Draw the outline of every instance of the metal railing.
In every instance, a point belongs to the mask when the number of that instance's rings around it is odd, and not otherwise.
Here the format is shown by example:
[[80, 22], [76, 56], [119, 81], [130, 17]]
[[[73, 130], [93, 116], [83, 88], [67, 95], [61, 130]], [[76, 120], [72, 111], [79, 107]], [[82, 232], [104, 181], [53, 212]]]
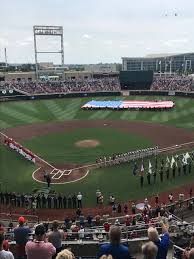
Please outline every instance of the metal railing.
[[173, 259], [182, 259], [182, 256], [185, 251], [186, 250], [176, 245], [173, 245]]

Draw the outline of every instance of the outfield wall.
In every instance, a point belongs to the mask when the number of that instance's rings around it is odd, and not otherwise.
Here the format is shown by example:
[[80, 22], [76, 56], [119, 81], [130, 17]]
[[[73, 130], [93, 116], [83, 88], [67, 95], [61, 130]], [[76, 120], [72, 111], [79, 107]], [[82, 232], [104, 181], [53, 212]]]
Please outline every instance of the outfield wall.
[[105, 96], [103, 97], [110, 96], [139, 96], [172, 96], [185, 97], [194, 98], [194, 92], [190, 92], [170, 91], [160, 91], [140, 90], [131, 90], [131, 91], [111, 92], [85, 92], [79, 93], [81, 92], [69, 93], [65, 93], [47, 94], [27, 95], [23, 95], [18, 93], [17, 95], [4, 95], [0, 93], [0, 102], [6, 101], [33, 100], [49, 99], [66, 98], [96, 97]]
[[47, 94], [28, 95], [19, 95], [21, 94], [15, 95], [4, 95], [0, 94], [0, 101], [4, 101], [19, 100], [36, 100], [47, 99], [66, 98], [86, 97], [91, 97], [110, 96], [119, 96], [122, 94], [119, 92], [88, 92], [90, 93], [84, 92], [77, 92], [73, 93], [65, 93]]

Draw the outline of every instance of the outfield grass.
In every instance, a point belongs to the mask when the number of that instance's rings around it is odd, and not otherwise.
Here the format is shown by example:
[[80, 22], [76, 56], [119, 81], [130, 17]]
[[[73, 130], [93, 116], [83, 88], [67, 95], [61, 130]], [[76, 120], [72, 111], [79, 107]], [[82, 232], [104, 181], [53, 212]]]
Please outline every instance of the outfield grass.
[[58, 99], [35, 101], [28, 101], [14, 102], [0, 103], [0, 129], [39, 122], [45, 122], [60, 121], [76, 119], [110, 119], [137, 120], [168, 124], [189, 129], [194, 130], [194, 121], [190, 119], [194, 116], [194, 100], [190, 98], [165, 97], [161, 96], [159, 97], [141, 96], [133, 96], [129, 97], [112, 97], [93, 98], [97, 100], [108, 100], [112, 99], [116, 100], [125, 99], [148, 100], [174, 100], [176, 105], [173, 110], [163, 112], [147, 111], [131, 111], [133, 112], [125, 111], [117, 112], [109, 110], [105, 111], [84, 111], [80, 109], [80, 106], [92, 99], [91, 98]]
[[[99, 100], [118, 99], [132, 99], [151, 100], [149, 99], [165, 100], [169, 99], [175, 101], [176, 107], [171, 111], [160, 112], [142, 111], [125, 111], [115, 112], [110, 110], [104, 111], [84, 111], [80, 109], [81, 105], [92, 99], [92, 98], [65, 99], [19, 102], [0, 103], [0, 129], [35, 123], [61, 121], [76, 119], [86, 119], [90, 120], [95, 119], [127, 120], [131, 121], [136, 120], [167, 124], [192, 130], [194, 130], [194, 122], [192, 119], [194, 115], [194, 104], [193, 99], [186, 98], [166, 97], [138, 97], [117, 98], [104, 97], [102, 98], [94, 98]], [[111, 154], [115, 152], [121, 152], [130, 149], [138, 148], [153, 145], [154, 143], [139, 136], [129, 134], [113, 129], [106, 128], [104, 132], [99, 129], [82, 129], [76, 130], [71, 134], [64, 132], [56, 134], [51, 134], [30, 140], [22, 143], [52, 163], [74, 162], [81, 163], [93, 162], [96, 158], [102, 154]], [[177, 177], [176, 180], [165, 181], [150, 187], [146, 186], [140, 191], [139, 177], [132, 175], [131, 165], [126, 164], [104, 169], [98, 169], [91, 172], [85, 179], [80, 182], [51, 187], [58, 191], [67, 194], [80, 191], [84, 194], [84, 203], [88, 206], [93, 206], [95, 203], [95, 192], [97, 188], [102, 189], [106, 200], [110, 194], [115, 195], [120, 201], [124, 201], [148, 196], [158, 191], [163, 191], [170, 190], [174, 187], [188, 183], [194, 180], [193, 174], [185, 176]], [[2, 190], [30, 192], [34, 188], [40, 188], [44, 186], [33, 181], [31, 176], [36, 167], [14, 152], [9, 150], [5, 147], [0, 146], [0, 179]], [[93, 149], [75, 148], [74, 143], [82, 139], [98, 139], [103, 144]]]

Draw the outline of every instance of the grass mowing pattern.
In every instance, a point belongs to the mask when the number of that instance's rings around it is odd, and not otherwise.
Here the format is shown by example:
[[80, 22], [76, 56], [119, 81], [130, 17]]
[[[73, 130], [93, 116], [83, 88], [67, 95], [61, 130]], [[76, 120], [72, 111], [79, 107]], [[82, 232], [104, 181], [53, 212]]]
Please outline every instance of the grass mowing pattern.
[[193, 99], [189, 98], [166, 97], [160, 96], [161, 97], [139, 96], [132, 96], [130, 97], [103, 97], [93, 98], [97, 100], [119, 100], [124, 99], [135, 100], [175, 100], [176, 106], [173, 110], [161, 112], [143, 111], [122, 111], [118, 112], [107, 110], [109, 111], [82, 111], [79, 107], [92, 99], [92, 98], [56, 99], [54, 100], [28, 101], [0, 103], [0, 129], [38, 122], [45, 122], [60, 121], [76, 119], [109, 119], [140, 120], [158, 123], [163, 123], [194, 130], [194, 123], [191, 119], [194, 115], [194, 103]]
[[[104, 127], [106, 128], [88, 128], [82, 129], [82, 128], [69, 132], [54, 133], [46, 135], [39, 137], [35, 137], [30, 140], [22, 142], [25, 146], [43, 158], [47, 161], [55, 164], [74, 163], [80, 164], [87, 163], [95, 163], [96, 159], [102, 156], [107, 155], [111, 155], [115, 153], [126, 152], [130, 150], [135, 150], [138, 148], [144, 148], [154, 146], [151, 140], [146, 139], [141, 136], [124, 132], [123, 131]], [[99, 141], [100, 145], [96, 147], [91, 148], [79, 147], [75, 146], [75, 142], [87, 139], [94, 139]]]

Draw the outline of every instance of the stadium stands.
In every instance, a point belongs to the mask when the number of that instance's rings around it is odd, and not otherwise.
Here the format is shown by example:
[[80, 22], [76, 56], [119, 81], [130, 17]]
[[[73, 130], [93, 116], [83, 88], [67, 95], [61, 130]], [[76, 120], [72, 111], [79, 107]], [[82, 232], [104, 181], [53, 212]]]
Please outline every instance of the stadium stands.
[[193, 86], [194, 85], [192, 77], [175, 75], [171, 76], [170, 75], [164, 76], [164, 75], [162, 76], [158, 76], [154, 78], [151, 88], [151, 90], [170, 91], [183, 91], [188, 92], [193, 90], [194, 89]]
[[[85, 247], [84, 253], [91, 246], [109, 242], [109, 237], [108, 233], [111, 226], [118, 226], [121, 230], [121, 243], [127, 243], [134, 242], [143, 243], [148, 240], [147, 235], [147, 231], [150, 226], [154, 226], [160, 234], [162, 234], [161, 221], [169, 226], [169, 231], [171, 239], [177, 244], [176, 242], [177, 237], [187, 236], [187, 243], [182, 247], [174, 246], [174, 255], [178, 254], [177, 249], [182, 254], [187, 246], [191, 248], [190, 241], [190, 237], [192, 237], [194, 230], [193, 225], [183, 221], [167, 211], [168, 209], [159, 212], [161, 217], [157, 217], [158, 212], [157, 208], [150, 209], [146, 205], [143, 210], [137, 214], [133, 215], [126, 215], [121, 217], [109, 218], [104, 217], [99, 224], [94, 218], [91, 223], [85, 220], [80, 223], [80, 219], [74, 220], [69, 219], [69, 221], [59, 222], [59, 228], [64, 234], [62, 243], [64, 247], [71, 247], [72, 251], [76, 251], [76, 247], [81, 245]], [[14, 251], [15, 242], [14, 239], [14, 230], [17, 224], [11, 221], [6, 223], [5, 220], [3, 225], [1, 222], [0, 231], [5, 233], [5, 240], [8, 240], [11, 250]], [[26, 221], [25, 225], [29, 225], [30, 229], [29, 240], [34, 239], [35, 230], [36, 226], [40, 224], [40, 222], [32, 223]], [[52, 229], [52, 222], [42, 222], [48, 234]], [[91, 255], [86, 258], [93, 258], [99, 247], [93, 248], [91, 254]], [[171, 204], [165, 208], [169, 208], [173, 205], [180, 208], [180, 203], [178, 202], [175, 204]], [[191, 198], [182, 203], [183, 208], [193, 198]], [[131, 250], [133, 250], [129, 244]]]
[[[0, 87], [0, 91], [11, 90], [17, 90], [22, 93], [31, 94], [43, 94], [64, 93], [97, 92], [109, 92], [120, 91], [120, 83], [118, 77], [100, 77], [102, 78], [88, 79], [75, 79], [59, 81], [24, 81], [26, 80], [7, 82], [1, 82]], [[163, 75], [159, 76], [155, 76], [150, 90], [171, 91], [193, 91], [194, 82], [192, 77], [187, 76], [171, 75]]]
[[82, 92], [87, 92], [118, 91], [120, 90], [120, 86], [118, 78], [112, 77], [107, 77], [109, 78], [92, 79], [78, 80], [74, 79], [61, 81], [38, 81], [40, 82], [27, 81], [7, 82], [1, 85], [3, 86], [7, 89], [11, 88], [23, 91], [30, 94], [39, 94], [60, 93]]

